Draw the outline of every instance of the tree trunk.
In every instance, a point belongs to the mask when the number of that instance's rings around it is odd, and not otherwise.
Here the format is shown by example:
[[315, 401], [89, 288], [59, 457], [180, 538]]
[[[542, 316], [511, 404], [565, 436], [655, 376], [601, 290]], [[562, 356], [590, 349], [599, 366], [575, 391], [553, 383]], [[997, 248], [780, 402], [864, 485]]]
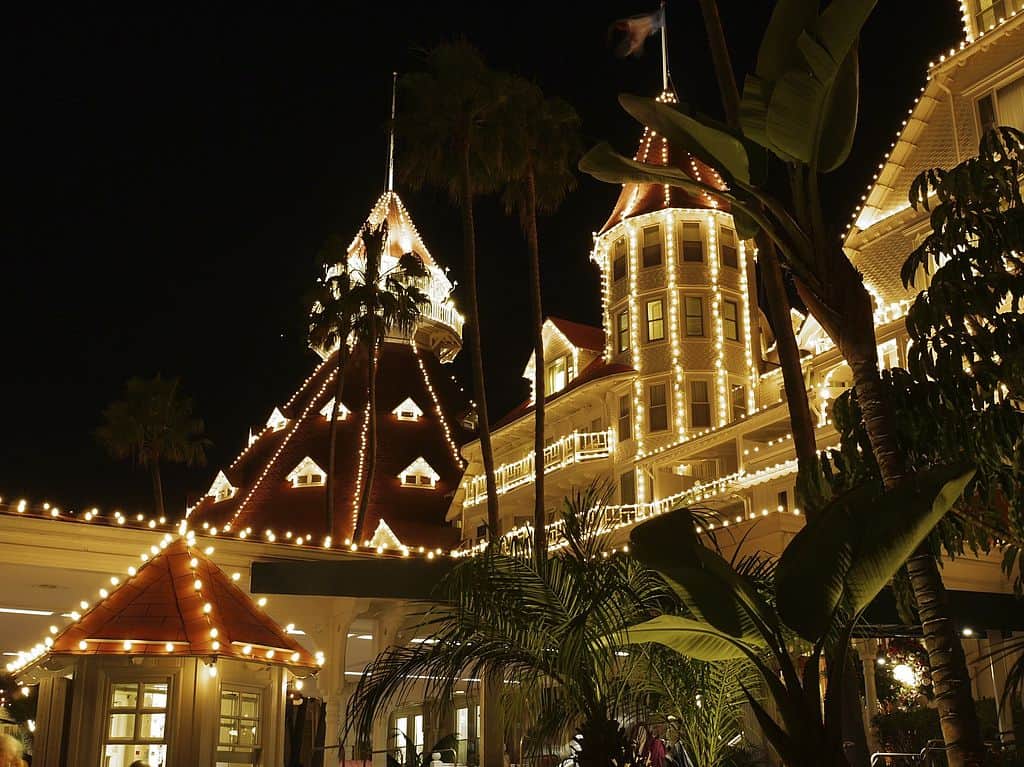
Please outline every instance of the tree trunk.
[[[365, 458], [365, 479], [362, 489], [353, 540], [359, 543], [363, 538], [364, 528], [375, 475], [377, 447], [377, 415], [376, 384], [378, 344], [372, 340], [367, 345], [367, 374], [368, 410], [367, 414], [368, 422]], [[371, 312], [368, 319], [368, 333], [371, 339], [376, 339], [377, 331], [375, 314]]]
[[154, 459], [150, 464], [150, 470], [156, 515], [158, 517], [165, 517], [165, 508], [161, 474], [159, 465], [159, 461]]
[[545, 364], [543, 342], [543, 321], [537, 214], [535, 178], [531, 167], [527, 174], [526, 235], [529, 253], [529, 274], [531, 286], [531, 313], [535, 361], [534, 384], [535, 399], [534, 462], [535, 483], [534, 532], [533, 544], [535, 557], [539, 567], [544, 565], [547, 554], [546, 527], [546, 513], [544, 488], [545, 410]]
[[[837, 345], [851, 368], [857, 400], [885, 488], [891, 491], [909, 475], [905, 459], [899, 447], [894, 412], [883, 390], [879, 373], [871, 300], [861, 278], [843, 254], [833, 259], [832, 283], [837, 294], [824, 301], [798, 282], [801, 296]], [[928, 654], [949, 767], [976, 767], [985, 763], [984, 747], [970, 686], [970, 678], [960, 638], [950, 614], [948, 598], [936, 561], [925, 542], [906, 563], [918, 606], [925, 643]]]
[[[813, 422], [803, 376], [800, 353], [790, 319], [791, 304], [787, 295], [782, 271], [774, 245], [765, 232], [761, 231], [757, 238], [761, 275], [767, 301], [767, 310], [774, 329], [788, 407], [794, 444], [798, 460], [797, 502], [813, 516], [821, 502], [817, 490], [818, 464]], [[735, 130], [740, 130], [740, 97], [717, 5], [717, 0], [699, 0], [727, 124]]]
[[467, 320], [465, 328], [470, 354], [479, 435], [487, 492], [487, 516], [488, 538], [493, 539], [500, 534], [497, 490], [487, 408], [478, 307], [473, 200], [470, 166], [469, 144], [466, 140], [462, 149], [462, 169], [460, 183], [462, 191], [461, 209], [462, 213], [463, 245], [466, 277]]
[[326, 507], [325, 511], [326, 535], [334, 537], [335, 509], [335, 481], [336, 459], [337, 415], [342, 403], [345, 364], [348, 355], [347, 334], [345, 332], [339, 345], [337, 362], [334, 401], [331, 414], [329, 445], [329, 454], [326, 481]]

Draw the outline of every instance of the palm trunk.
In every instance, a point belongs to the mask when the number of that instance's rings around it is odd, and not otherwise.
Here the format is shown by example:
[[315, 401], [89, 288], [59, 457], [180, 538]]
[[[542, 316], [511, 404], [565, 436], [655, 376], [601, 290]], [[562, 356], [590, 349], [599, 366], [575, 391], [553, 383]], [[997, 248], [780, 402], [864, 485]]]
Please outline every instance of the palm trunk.
[[[822, 326], [836, 342], [852, 371], [857, 400], [885, 489], [892, 490], [907, 478], [909, 470], [898, 443], [895, 416], [880, 379], [871, 300], [861, 278], [843, 254], [833, 257], [831, 276], [835, 294], [823, 300], [798, 282], [798, 288]], [[934, 557], [925, 542], [906, 563], [919, 613], [930, 666], [949, 767], [974, 767], [984, 764], [985, 758], [981, 733], [970, 685], [970, 678], [960, 638], [950, 612], [947, 593]]]
[[331, 415], [328, 464], [326, 482], [326, 507], [325, 511], [326, 535], [333, 537], [335, 533], [334, 527], [335, 517], [335, 486], [337, 423], [337, 416], [341, 403], [343, 392], [345, 364], [348, 356], [347, 331], [339, 344], [336, 373], [334, 400]]
[[[356, 541], [362, 540], [363, 533], [375, 476], [377, 448], [377, 409], [376, 392], [377, 352], [378, 348], [375, 344], [372, 348], [368, 348], [367, 386], [368, 396], [368, 421], [366, 455], [366, 466], [365, 479], [362, 490], [356, 528], [352, 539]], [[371, 315], [369, 322], [369, 331], [371, 338], [376, 338], [376, 319]]]
[[531, 167], [527, 174], [526, 235], [529, 253], [529, 274], [531, 286], [531, 308], [535, 363], [534, 381], [535, 403], [534, 465], [535, 483], [534, 528], [533, 548], [538, 566], [543, 566], [547, 553], [546, 528], [546, 513], [544, 488], [545, 410], [545, 366], [543, 342], [543, 319], [539, 251], [535, 178]]
[[156, 514], [157, 518], [165, 516], [164, 496], [163, 491], [161, 474], [158, 460], [153, 460], [150, 464], [150, 471]]
[[500, 532], [497, 490], [487, 408], [478, 307], [473, 200], [470, 166], [469, 144], [467, 139], [462, 146], [462, 165], [460, 182], [462, 193], [461, 207], [462, 213], [463, 244], [466, 278], [466, 294], [468, 321], [465, 326], [471, 359], [472, 374], [482, 458], [484, 466], [487, 492], [487, 515], [488, 539], [495, 538]]

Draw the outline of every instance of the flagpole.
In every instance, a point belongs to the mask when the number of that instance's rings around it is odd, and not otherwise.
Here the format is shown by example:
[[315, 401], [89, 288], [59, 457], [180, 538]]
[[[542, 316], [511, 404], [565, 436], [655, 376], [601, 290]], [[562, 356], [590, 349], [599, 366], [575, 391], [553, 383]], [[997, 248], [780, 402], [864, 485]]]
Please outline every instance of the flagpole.
[[665, 0], [661, 0], [662, 25], [661, 32], [662, 70], [663, 88], [663, 92], [668, 92], [669, 88], [669, 71], [668, 58], [667, 35], [667, 29], [666, 4]]
[[397, 72], [393, 72], [391, 111], [391, 122], [389, 126], [389, 140], [387, 164], [387, 192], [394, 192], [394, 161], [395, 139], [396, 100], [397, 80]]

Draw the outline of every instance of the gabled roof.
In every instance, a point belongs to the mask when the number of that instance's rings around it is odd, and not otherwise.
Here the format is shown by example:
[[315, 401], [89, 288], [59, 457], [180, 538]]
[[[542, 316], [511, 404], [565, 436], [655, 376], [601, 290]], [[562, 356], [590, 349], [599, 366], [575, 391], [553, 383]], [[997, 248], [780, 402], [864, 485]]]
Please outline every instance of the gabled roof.
[[161, 655], [222, 657], [284, 665], [296, 670], [315, 671], [319, 666], [312, 656], [280, 627], [189, 538], [180, 536], [156, 553], [122, 584], [56, 636], [50, 649], [51, 654], [88, 655]]
[[[676, 208], [728, 210], [728, 202], [703, 192], [696, 196], [677, 187], [657, 184], [624, 184], [622, 190], [610, 216], [599, 232], [603, 234], [626, 219], [660, 210]], [[727, 187], [717, 172], [684, 150], [671, 146], [665, 138], [645, 127], [634, 160], [652, 165], [676, 167], [694, 179], [724, 192]], [[657, 100], [671, 104], [679, 103], [676, 95], [669, 90], [659, 96]]]
[[605, 334], [602, 328], [584, 324], [553, 316], [548, 316], [547, 320], [559, 330], [571, 344], [577, 348], [599, 352], [603, 352], [605, 343]]

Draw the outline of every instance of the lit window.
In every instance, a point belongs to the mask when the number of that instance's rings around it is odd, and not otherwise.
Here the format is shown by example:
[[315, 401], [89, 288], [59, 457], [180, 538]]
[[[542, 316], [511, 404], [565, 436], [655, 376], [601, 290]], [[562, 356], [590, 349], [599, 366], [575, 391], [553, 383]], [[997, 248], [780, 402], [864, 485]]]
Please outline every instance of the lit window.
[[622, 474], [620, 478], [620, 504], [625, 505], [635, 505], [637, 501], [636, 496], [636, 479], [634, 470], [630, 470]]
[[237, 488], [231, 485], [231, 484], [222, 470], [217, 475], [206, 495], [213, 498], [218, 502], [232, 498], [237, 493]]
[[740, 341], [739, 330], [739, 312], [737, 302], [729, 300], [724, 300], [722, 316], [723, 320], [723, 329], [724, 337], [729, 340], [736, 341]]
[[695, 428], [705, 428], [711, 426], [711, 408], [708, 382], [703, 380], [692, 380], [690, 384], [690, 427]]
[[629, 316], [628, 311], [619, 312], [617, 325], [618, 333], [618, 350], [620, 353], [629, 350], [630, 346], [629, 327]]
[[665, 336], [664, 327], [663, 302], [661, 299], [646, 302], [647, 341], [651, 342], [664, 340]]
[[1008, 18], [1013, 13], [1024, 9], [1024, 0], [971, 0], [974, 7], [975, 28], [978, 33], [986, 32], [1002, 19]]
[[104, 764], [108, 767], [127, 767], [137, 760], [154, 764], [165, 764], [167, 760], [167, 723], [169, 679], [134, 682], [112, 682], [108, 702], [104, 743]]
[[561, 356], [548, 365], [547, 376], [547, 395], [558, 392], [565, 388], [568, 383], [574, 376], [573, 361], [571, 354]]
[[307, 456], [287, 475], [286, 479], [292, 483], [292, 487], [300, 487], [323, 486], [325, 482], [325, 471], [320, 467], [311, 458]]
[[684, 299], [684, 306], [685, 334], [689, 337], [704, 337], [704, 322], [703, 301], [701, 297], [693, 296], [686, 296]]
[[732, 415], [732, 420], [737, 420], [741, 418], [746, 417], [747, 413], [746, 387], [741, 384], [733, 384], [730, 391]]
[[259, 690], [225, 685], [221, 689], [216, 767], [242, 763], [255, 764], [258, 758], [260, 741], [261, 694]]
[[288, 423], [288, 419], [281, 413], [280, 409], [275, 407], [267, 421], [266, 425], [276, 431], [283, 430]]
[[683, 262], [700, 263], [704, 261], [704, 254], [703, 237], [700, 223], [696, 222], [684, 222], [681, 229]]
[[[329, 420], [334, 410], [335, 398], [332, 397], [319, 412], [324, 418]], [[346, 420], [350, 413], [348, 408], [343, 403], [339, 403], [336, 415], [336, 420]]]
[[416, 421], [423, 416], [423, 411], [411, 397], [406, 399], [395, 408], [392, 412], [399, 420], [408, 421]]
[[[1024, 77], [1018, 79], [983, 96], [978, 102], [979, 121], [982, 132], [987, 132], [1001, 125], [1005, 125], [1024, 130]], [[1024, 6], [1024, 0], [1018, 1]]]
[[789, 510], [788, 495], [788, 491], [781, 491], [777, 493], [777, 510], [785, 512]]
[[618, 281], [626, 277], [627, 271], [627, 247], [625, 238], [620, 238], [614, 242], [613, 261], [613, 281]]
[[738, 251], [735, 234], [734, 230], [726, 227], [720, 227], [720, 249], [721, 261], [724, 266], [734, 268], [738, 268]]
[[650, 432], [667, 430], [668, 426], [668, 415], [667, 388], [665, 384], [656, 384], [649, 387], [648, 426]]
[[631, 403], [629, 395], [620, 395], [619, 400], [618, 425], [618, 439], [620, 442], [631, 439]]
[[641, 254], [642, 262], [642, 267], [648, 267], [659, 266], [662, 262], [662, 248], [660, 226], [656, 225], [642, 228], [643, 245]]
[[414, 487], [428, 489], [433, 489], [440, 478], [439, 474], [429, 465], [423, 457], [419, 457], [401, 472], [399, 476], [403, 487]]
[[393, 729], [395, 740], [395, 747], [400, 757], [399, 763], [403, 765], [407, 763], [408, 731], [408, 717], [402, 716], [395, 719], [395, 725]]

